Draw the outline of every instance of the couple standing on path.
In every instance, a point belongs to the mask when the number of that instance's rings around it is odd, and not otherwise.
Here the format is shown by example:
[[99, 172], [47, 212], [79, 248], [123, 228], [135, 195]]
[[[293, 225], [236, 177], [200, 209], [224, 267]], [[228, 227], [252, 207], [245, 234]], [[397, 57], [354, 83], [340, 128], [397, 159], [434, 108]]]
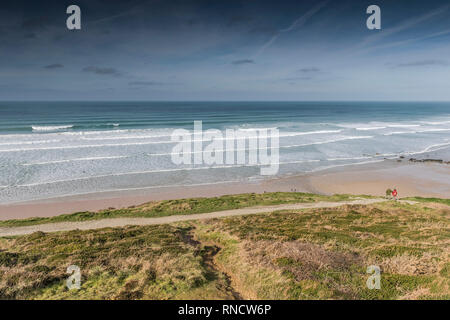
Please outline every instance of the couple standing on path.
[[393, 190], [389, 189], [386, 190], [386, 196], [389, 197], [394, 198], [392, 199], [397, 200], [398, 193], [395, 187]]

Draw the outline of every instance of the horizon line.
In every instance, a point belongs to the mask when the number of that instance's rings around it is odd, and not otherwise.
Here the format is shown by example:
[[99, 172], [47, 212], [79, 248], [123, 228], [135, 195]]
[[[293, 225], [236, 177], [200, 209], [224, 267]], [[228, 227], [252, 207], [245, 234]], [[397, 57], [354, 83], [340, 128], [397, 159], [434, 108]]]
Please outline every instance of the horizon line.
[[352, 100], [340, 99], [332, 100], [334, 99], [316, 100], [254, 100], [150, 100], [152, 99], [146, 100], [142, 99], [136, 100], [129, 99], [117, 100], [119, 99], [113, 100], [100, 99], [84, 100], [73, 99], [63, 100], [50, 100], [38, 99], [34, 100], [30, 99], [24, 100], [15, 100], [12, 99], [8, 100], [0, 100], [0, 103], [5, 102], [256, 102], [260, 103], [265, 102], [409, 102], [448, 103], [450, 102], [450, 100]]

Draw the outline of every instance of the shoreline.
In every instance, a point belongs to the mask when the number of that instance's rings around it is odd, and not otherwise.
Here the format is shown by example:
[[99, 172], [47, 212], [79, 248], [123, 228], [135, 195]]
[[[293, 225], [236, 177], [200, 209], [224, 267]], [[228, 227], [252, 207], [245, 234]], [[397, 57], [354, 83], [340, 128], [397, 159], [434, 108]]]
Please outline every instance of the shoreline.
[[124, 208], [151, 201], [201, 197], [210, 197], [244, 193], [285, 192], [295, 191], [329, 195], [337, 193], [344, 194], [384, 196], [387, 188], [397, 188], [401, 197], [415, 196], [430, 197], [450, 198], [450, 166], [432, 161], [412, 161], [396, 159], [366, 164], [356, 164], [339, 167], [335, 167], [315, 172], [258, 181], [232, 182], [226, 182], [215, 184], [172, 187], [145, 188], [133, 190], [103, 192], [80, 195], [75, 195], [4, 205], [0, 205], [0, 220], [19, 219], [34, 217], [47, 217], [85, 211], [96, 211], [111, 208]]

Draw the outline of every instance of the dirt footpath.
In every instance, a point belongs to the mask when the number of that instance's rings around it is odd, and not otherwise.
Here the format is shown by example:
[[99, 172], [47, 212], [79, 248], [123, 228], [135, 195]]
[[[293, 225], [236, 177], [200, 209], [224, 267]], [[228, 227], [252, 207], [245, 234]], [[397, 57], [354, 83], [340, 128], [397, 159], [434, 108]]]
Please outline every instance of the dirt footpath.
[[184, 215], [178, 215], [150, 218], [116, 218], [75, 222], [64, 222], [58, 223], [40, 224], [28, 226], [16, 227], [4, 227], [0, 228], [0, 237], [11, 236], [24, 235], [39, 231], [47, 233], [52, 232], [76, 230], [87, 230], [104, 228], [109, 227], [121, 227], [129, 225], [149, 225], [164, 224], [190, 220], [195, 220], [215, 218], [263, 213], [271, 212], [281, 210], [293, 210], [313, 208], [330, 208], [350, 204], [369, 204], [386, 201], [386, 199], [360, 199], [360, 200], [336, 202], [322, 202], [310, 203], [288, 204], [269, 206], [262, 206], [245, 208], [230, 210], [212, 212], [208, 213]]

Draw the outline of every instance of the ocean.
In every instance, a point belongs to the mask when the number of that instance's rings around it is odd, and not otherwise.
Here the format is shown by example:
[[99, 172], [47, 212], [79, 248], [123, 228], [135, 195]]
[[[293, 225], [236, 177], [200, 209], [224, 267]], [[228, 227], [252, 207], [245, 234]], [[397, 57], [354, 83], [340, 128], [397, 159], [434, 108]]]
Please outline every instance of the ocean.
[[292, 175], [352, 164], [378, 162], [385, 158], [416, 157], [426, 153], [450, 148], [450, 103], [401, 102], [129, 102], [0, 102], [0, 204], [52, 198], [60, 196], [167, 186], [199, 185], [265, 179], [257, 166], [235, 166], [177, 165], [172, 162], [170, 156], [174, 144], [170, 139], [173, 130], [183, 128], [192, 131], [194, 120], [202, 120], [204, 130], [212, 128], [221, 130], [230, 129], [276, 128], [280, 131], [279, 168], [278, 176]]

